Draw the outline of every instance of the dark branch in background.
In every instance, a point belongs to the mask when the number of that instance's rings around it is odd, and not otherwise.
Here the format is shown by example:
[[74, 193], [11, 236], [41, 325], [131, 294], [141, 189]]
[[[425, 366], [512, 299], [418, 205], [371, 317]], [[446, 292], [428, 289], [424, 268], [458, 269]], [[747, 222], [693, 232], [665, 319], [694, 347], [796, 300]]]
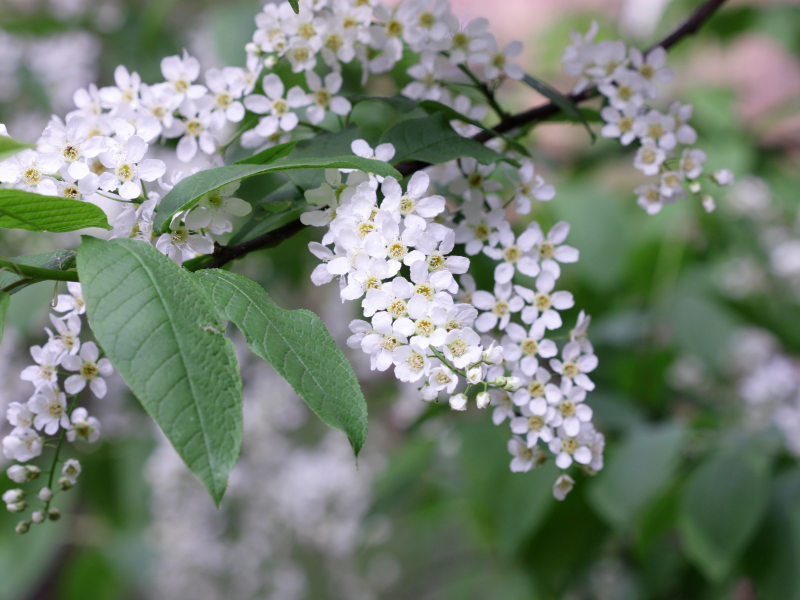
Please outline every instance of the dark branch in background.
[[[305, 227], [298, 219], [274, 230], [233, 246], [220, 246], [209, 263], [202, 268], [216, 268], [256, 250], [273, 246], [294, 235]], [[548, 103], [505, 118], [490, 131], [482, 131], [471, 138], [477, 141], [483, 143], [502, 133], [539, 121], [544, 121], [560, 113], [561, 109], [553, 103]], [[681, 25], [655, 45], [647, 50], [645, 54], [657, 47], [669, 49], [685, 37], [696, 33], [699, 29], [726, 0], [708, 0], [702, 5], [685, 21]], [[407, 161], [394, 166], [405, 177], [431, 165], [421, 161]], [[595, 97], [600, 93], [595, 86], [567, 97], [574, 103], [580, 103]]]

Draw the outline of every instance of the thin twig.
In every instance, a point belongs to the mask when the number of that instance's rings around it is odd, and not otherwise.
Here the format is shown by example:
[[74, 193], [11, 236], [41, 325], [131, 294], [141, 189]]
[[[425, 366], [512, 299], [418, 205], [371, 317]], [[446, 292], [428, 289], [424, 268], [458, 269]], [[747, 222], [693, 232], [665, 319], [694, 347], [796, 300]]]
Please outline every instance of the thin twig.
[[[304, 228], [299, 219], [274, 230], [232, 246], [221, 246], [215, 251], [214, 258], [202, 268], [216, 268], [256, 250], [272, 246], [290, 237]], [[561, 109], [553, 103], [547, 103], [505, 118], [491, 130], [478, 132], [472, 139], [483, 143], [501, 134], [531, 123], [548, 119], [560, 113]], [[700, 28], [726, 0], [706, 0], [691, 16], [672, 32], [645, 52], [646, 54], [656, 47], [662, 47], [667, 51], [685, 37], [696, 33]], [[421, 161], [407, 161], [394, 166], [405, 177], [431, 165]], [[599, 92], [595, 86], [579, 93], [568, 96], [574, 103], [580, 103], [597, 96]]]

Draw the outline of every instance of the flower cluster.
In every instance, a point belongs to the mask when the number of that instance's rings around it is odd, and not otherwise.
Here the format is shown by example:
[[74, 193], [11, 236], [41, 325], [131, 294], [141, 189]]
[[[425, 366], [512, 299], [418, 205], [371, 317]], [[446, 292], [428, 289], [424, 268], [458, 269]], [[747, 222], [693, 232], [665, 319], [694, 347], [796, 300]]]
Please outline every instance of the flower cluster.
[[[44, 506], [32, 512], [31, 522], [41, 523], [48, 519], [57, 520], [61, 514], [49, 505], [55, 491], [51, 490], [60, 458], [59, 451], [65, 437], [68, 442], [80, 440], [92, 443], [100, 437], [100, 422], [90, 415], [85, 407], [76, 407], [78, 395], [88, 386], [96, 397], [103, 398], [108, 390], [104, 377], [113, 374], [113, 368], [109, 360], [101, 357], [95, 342], [81, 342], [80, 337], [82, 323], [80, 315], [86, 313], [80, 284], [69, 282], [69, 294], [59, 295], [55, 311], [64, 315], [49, 315], [54, 329], [46, 328], [48, 340], [44, 346], [33, 345], [30, 351], [35, 364], [25, 368], [19, 377], [33, 385], [34, 393], [26, 403], [12, 402], [8, 407], [6, 417], [13, 429], [2, 441], [3, 452], [6, 459], [27, 463], [41, 455], [48, 442], [45, 435], [58, 441], [50, 472], [43, 473], [39, 467], [28, 464], [15, 464], [7, 469], [7, 476], [18, 485], [33, 481], [43, 474], [48, 476], [48, 484], [39, 490], [37, 496]], [[75, 484], [81, 471], [80, 462], [74, 458], [63, 461], [57, 485], [60, 490], [67, 490]], [[4, 493], [3, 498], [10, 512], [21, 513], [27, 509], [26, 493], [21, 489], [13, 489]], [[31, 521], [21, 521], [16, 530], [21, 533], [27, 531]], [[63, 382], [58, 382], [61, 374], [67, 375]]]
[[[714, 197], [704, 192], [700, 180], [707, 155], [702, 149], [688, 147], [697, 142], [697, 133], [689, 123], [693, 110], [693, 106], [675, 101], [665, 114], [647, 104], [657, 99], [658, 85], [669, 82], [673, 77], [673, 72], [666, 64], [666, 50], [659, 46], [644, 53], [635, 47], [629, 47], [621, 40], [593, 41], [599, 29], [595, 21], [585, 36], [573, 31], [571, 45], [567, 47], [562, 58], [563, 69], [568, 74], [579, 78], [573, 93], [580, 93], [593, 84], [607, 101], [600, 114], [605, 123], [600, 135], [609, 138], [618, 138], [624, 147], [637, 140], [639, 146], [634, 159], [634, 167], [645, 175], [658, 178], [657, 182], [641, 185], [634, 190], [638, 196], [637, 204], [652, 215], [659, 212], [664, 205], [686, 197], [688, 192], [701, 200], [704, 209], [709, 213], [715, 209]], [[712, 172], [710, 179], [721, 187], [733, 183], [733, 174], [727, 168]]]

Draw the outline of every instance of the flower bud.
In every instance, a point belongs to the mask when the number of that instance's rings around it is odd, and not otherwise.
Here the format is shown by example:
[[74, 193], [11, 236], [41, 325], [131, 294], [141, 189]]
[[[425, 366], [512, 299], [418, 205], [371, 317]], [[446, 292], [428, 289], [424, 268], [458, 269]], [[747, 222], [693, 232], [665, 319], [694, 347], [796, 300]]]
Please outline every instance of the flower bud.
[[500, 388], [504, 388], [507, 382], [508, 378], [501, 376], [495, 379], [493, 383], [496, 387]]
[[25, 498], [25, 492], [21, 489], [17, 488], [8, 490], [2, 495], [2, 500], [7, 504], [12, 504], [20, 501]]
[[48, 487], [44, 487], [39, 491], [38, 496], [39, 500], [47, 502], [53, 497], [53, 492]]
[[714, 199], [712, 196], [706, 194], [702, 198], [702, 205], [704, 209], [708, 214], [714, 211], [716, 207]]
[[696, 181], [694, 181], [689, 184], [689, 189], [691, 193], [696, 194], [700, 193], [702, 188], [700, 182]]
[[15, 529], [16, 533], [20, 534], [24, 534], [27, 533], [30, 527], [30, 522], [26, 521], [20, 521], [17, 525]]
[[499, 365], [503, 362], [503, 350], [502, 346], [496, 346], [496, 342], [492, 342], [490, 346], [483, 352], [482, 357], [483, 361], [490, 364]]
[[19, 502], [11, 503], [7, 504], [6, 507], [9, 512], [14, 513], [23, 512], [27, 507], [27, 503], [24, 501], [17, 501]]
[[567, 494], [572, 490], [575, 482], [569, 475], [560, 475], [554, 484], [553, 489], [553, 495], [557, 500], [562, 501], [566, 498]]
[[40, 468], [36, 466], [32, 465], [26, 465], [25, 468], [27, 472], [28, 476], [28, 482], [36, 479], [40, 476], [41, 472]]
[[58, 481], [58, 485], [60, 489], [65, 491], [68, 490], [73, 487], [74, 484], [68, 479], [65, 477], [61, 477]]
[[253, 55], [260, 55], [262, 51], [258, 44], [252, 42], [245, 44], [245, 53]]
[[453, 410], [461, 411], [466, 410], [467, 406], [467, 399], [466, 394], [460, 393], [451, 396], [449, 400], [450, 405]]
[[10, 479], [14, 482], [19, 484], [24, 483], [28, 480], [28, 473], [25, 467], [21, 465], [13, 465], [7, 469], [7, 474]]
[[33, 523], [39, 524], [44, 522], [46, 518], [44, 513], [41, 511], [34, 511], [31, 516], [31, 519]]
[[517, 377], [508, 377], [504, 386], [503, 387], [506, 391], [515, 392], [521, 386], [523, 382], [521, 378]]
[[269, 69], [273, 68], [277, 62], [277, 60], [275, 56], [269, 56], [265, 58], [263, 62], [265, 67]]
[[711, 175], [711, 179], [716, 183], [721, 186], [726, 186], [731, 185], [734, 181], [734, 176], [732, 172], [728, 169], [720, 169], [715, 171]]
[[61, 517], [61, 513], [59, 509], [55, 508], [52, 508], [48, 510], [47, 516], [49, 520], [54, 521], [58, 521]]
[[482, 392], [477, 395], [476, 401], [478, 408], [481, 409], [485, 408], [490, 405], [491, 399], [491, 395], [487, 392]]
[[476, 385], [482, 382], [484, 374], [482, 366], [478, 365], [466, 371], [466, 379], [469, 384]]
[[426, 384], [426, 385], [419, 389], [419, 396], [423, 401], [428, 402], [432, 402], [437, 400], [438, 396], [438, 392], [430, 386]]

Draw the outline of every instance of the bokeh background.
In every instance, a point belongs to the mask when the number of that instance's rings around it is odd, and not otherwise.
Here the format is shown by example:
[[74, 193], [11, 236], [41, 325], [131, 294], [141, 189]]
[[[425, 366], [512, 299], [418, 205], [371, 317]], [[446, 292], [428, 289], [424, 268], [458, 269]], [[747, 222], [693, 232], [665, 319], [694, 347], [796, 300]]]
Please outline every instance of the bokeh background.
[[[665, 109], [674, 98], [693, 103], [700, 146], [708, 152], [710, 168], [731, 167], [737, 185], [719, 194], [713, 215], [683, 200], [651, 218], [637, 207], [631, 190], [639, 183], [630, 151], [607, 139], [590, 146], [585, 130], [566, 124], [541, 125], [525, 140], [558, 197], [514, 225], [536, 218], [546, 227], [563, 218], [573, 224], [569, 242], [581, 250], [581, 262], [564, 269], [564, 284], [593, 318], [590, 334], [600, 360], [590, 401], [607, 440], [606, 469], [594, 478], [579, 475], [576, 488], [562, 504], [551, 497], [555, 468], [551, 463], [524, 475], [508, 472], [507, 429], [493, 427], [488, 412], [455, 413], [422, 405], [412, 389], [370, 372], [364, 355], [350, 353], [370, 407], [369, 438], [356, 466], [344, 435], [321, 426], [289, 388], [235, 336], [245, 383], [245, 440], [241, 459], [219, 512], [117, 378], [106, 398], [90, 405], [103, 424], [103, 442], [76, 450], [84, 468], [78, 487], [58, 501], [66, 515], [59, 523], [36, 526], [24, 538], [13, 534], [14, 515], [0, 514], [0, 600], [433, 599], [799, 599], [800, 595], [800, 227], [798, 212], [800, 149], [800, 3], [775, 1], [732, 1], [701, 30], [669, 53], [676, 79], [660, 96]], [[35, 141], [51, 114], [70, 111], [73, 91], [92, 82], [109, 86], [117, 63], [139, 72], [145, 82], [158, 81], [160, 59], [186, 48], [207, 66], [242, 65], [259, 3], [251, 0], [3, 0], [0, 4], [0, 119], [19, 140]], [[596, 18], [602, 34], [647, 47], [700, 4], [695, 0], [451, 0], [459, 19], [487, 16], [501, 42], [522, 39], [525, 69], [565, 91], [574, 83], [560, 73], [559, 59], [573, 27], [585, 31]], [[305, 231], [278, 248], [248, 257], [234, 269], [261, 282], [284, 308], [307, 307], [321, 315], [344, 350], [353, 307], [341, 305], [333, 288], [313, 288], [308, 278], [316, 260], [304, 248], [319, 232]], [[0, 350], [0, 409], [30, 394], [17, 375], [30, 361], [26, 347], [42, 341], [53, 287], [39, 283], [14, 296]], [[1, 231], [0, 254], [13, 256], [77, 247], [78, 236]], [[518, 84], [502, 89], [501, 102], [518, 110], [543, 100]], [[392, 81], [380, 79], [372, 92], [393, 94]], [[489, 265], [477, 260], [478, 280], [491, 281]]]

